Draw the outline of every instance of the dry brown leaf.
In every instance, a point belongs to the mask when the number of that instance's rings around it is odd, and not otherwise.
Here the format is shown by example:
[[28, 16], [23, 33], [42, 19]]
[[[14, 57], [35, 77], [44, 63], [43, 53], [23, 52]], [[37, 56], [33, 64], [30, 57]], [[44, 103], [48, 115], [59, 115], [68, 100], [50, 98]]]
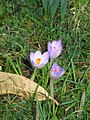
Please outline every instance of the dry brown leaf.
[[36, 94], [37, 97], [39, 101], [42, 101], [46, 99], [46, 97], [49, 97], [49, 99], [56, 103], [58, 105], [60, 104], [54, 99], [50, 96], [49, 96], [47, 91], [42, 87], [33, 81], [32, 81], [25, 77], [18, 75], [4, 72], [0, 72], [0, 95], [9, 94], [13, 94], [24, 97], [24, 98], [29, 99], [31, 95], [32, 96], [34, 94], [36, 89], [37, 89]]

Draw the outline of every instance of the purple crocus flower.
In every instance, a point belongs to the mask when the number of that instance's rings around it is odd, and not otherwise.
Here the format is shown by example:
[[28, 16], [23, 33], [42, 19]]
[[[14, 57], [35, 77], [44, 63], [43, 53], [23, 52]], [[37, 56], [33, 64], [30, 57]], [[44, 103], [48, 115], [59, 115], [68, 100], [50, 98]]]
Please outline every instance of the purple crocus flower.
[[54, 63], [51, 68], [50, 73], [50, 77], [54, 79], [58, 79], [60, 77], [65, 73], [64, 69], [60, 67], [57, 63]]
[[34, 52], [36, 53], [30, 52], [30, 59], [33, 66], [37, 68], [42, 68], [46, 63], [47, 65], [47, 63], [49, 60], [49, 52], [46, 52], [43, 54], [39, 51]]
[[62, 50], [62, 41], [60, 40], [58, 41], [53, 41], [52, 44], [49, 40], [48, 46], [48, 50], [50, 54], [50, 58], [53, 59], [57, 58], [60, 54]]

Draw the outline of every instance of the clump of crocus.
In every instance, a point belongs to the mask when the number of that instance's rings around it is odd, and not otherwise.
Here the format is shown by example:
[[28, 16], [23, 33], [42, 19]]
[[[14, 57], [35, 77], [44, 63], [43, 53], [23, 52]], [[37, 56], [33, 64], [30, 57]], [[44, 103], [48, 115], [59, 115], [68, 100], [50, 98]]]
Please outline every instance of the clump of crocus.
[[30, 52], [30, 59], [32, 64], [35, 68], [39, 68], [40, 69], [46, 65], [48, 63], [49, 59], [49, 52], [46, 52], [43, 54], [39, 51], [34, 52], [36, 53]]
[[[50, 57], [50, 68], [51, 67], [50, 73], [50, 87], [51, 95], [54, 99], [54, 86], [53, 88], [54, 82], [53, 84], [54, 80], [54, 79], [58, 79], [60, 77], [65, 73], [64, 69], [60, 67], [57, 63], [54, 63], [53, 65], [52, 64], [53, 60], [57, 58], [60, 54], [62, 50], [62, 41], [61, 40], [57, 40], [59, 41], [48, 42], [48, 52], [46, 52], [43, 54], [39, 51], [34, 52], [36, 53], [30, 52], [30, 60], [32, 64], [35, 68], [39, 68], [40, 69], [45, 66], [48, 62], [49, 61], [49, 57]], [[31, 80], [34, 80], [35, 76], [36, 69], [35, 69], [32, 77]], [[52, 68], [51, 66], [52, 65]]]
[[51, 43], [52, 42], [48, 42], [48, 50], [50, 54], [50, 58], [53, 59], [57, 58], [60, 54], [62, 50], [62, 41], [60, 40], [58, 41], [54, 41]]
[[63, 68], [62, 68], [56, 63], [54, 63], [51, 68], [50, 73], [50, 77], [53, 79], [57, 79], [61, 77], [65, 72]]

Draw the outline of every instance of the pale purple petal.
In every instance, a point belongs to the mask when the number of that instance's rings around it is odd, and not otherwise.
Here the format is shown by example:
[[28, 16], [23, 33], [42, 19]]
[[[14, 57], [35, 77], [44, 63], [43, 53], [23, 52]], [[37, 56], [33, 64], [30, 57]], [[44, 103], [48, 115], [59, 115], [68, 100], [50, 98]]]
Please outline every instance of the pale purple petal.
[[30, 52], [30, 60], [32, 61], [33, 60], [35, 55], [34, 54], [33, 52]]
[[54, 68], [59, 68], [60, 66], [56, 63], [55, 62], [52, 66], [52, 70]]
[[48, 51], [50, 51], [51, 47], [51, 42], [49, 40], [48, 45]]
[[60, 72], [59, 77], [61, 77], [65, 72], [63, 68], [60, 68], [60, 70], [59, 74]]
[[39, 65], [38, 68], [40, 69], [46, 65], [43, 63]]
[[55, 42], [54, 40], [51, 44], [52, 46], [56, 46], [57, 44], [56, 40]]
[[58, 49], [59, 50], [54, 50], [50, 52], [50, 57], [51, 59], [55, 59], [56, 58], [60, 55], [61, 51]]
[[41, 58], [42, 54], [41, 55], [41, 51], [36, 51], [35, 54], [35, 58]]
[[33, 61], [31, 61], [31, 63], [33, 66], [37, 68], [37, 66], [35, 62]]
[[62, 40], [60, 40], [56, 43], [58, 44], [58, 47], [61, 51], [62, 49]]
[[37, 65], [33, 60], [32, 62], [31, 62], [34, 67], [37, 68], [41, 69], [44, 65], [44, 64]]
[[41, 65], [42, 63], [46, 64], [49, 60], [49, 52], [45, 52], [42, 56], [42, 58]]
[[53, 71], [50, 71], [50, 77], [54, 79], [57, 79], [56, 76]]

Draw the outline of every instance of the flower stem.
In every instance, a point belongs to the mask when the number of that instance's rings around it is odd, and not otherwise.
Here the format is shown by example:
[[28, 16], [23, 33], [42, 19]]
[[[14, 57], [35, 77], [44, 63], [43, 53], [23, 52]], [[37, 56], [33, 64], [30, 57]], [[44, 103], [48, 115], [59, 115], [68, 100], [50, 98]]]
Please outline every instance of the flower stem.
[[52, 58], [50, 61], [50, 69], [53, 61], [53, 60]]
[[[36, 102], [36, 120], [40, 120], [40, 116], [38, 104]], [[37, 68], [36, 69], [35, 67], [34, 72], [32, 75], [31, 80], [34, 81]]]
[[49, 66], [49, 70], [47, 74], [46, 84], [47, 84], [50, 76], [50, 70], [53, 60], [51, 58]]
[[35, 75], [37, 68], [36, 69], [35, 67], [34, 72], [32, 75], [31, 80], [34, 81], [35, 77]]
[[36, 105], [36, 120], [40, 120], [40, 116], [39, 109], [38, 105]]
[[[54, 79], [50, 78], [50, 89], [51, 97], [55, 98], [54, 97]], [[50, 69], [53, 61], [51, 58], [50, 65]]]
[[50, 87], [51, 97], [54, 98], [54, 79], [50, 79]]
[[37, 96], [36, 97], [36, 120], [41, 120], [40, 111], [39, 104], [40, 104]]

